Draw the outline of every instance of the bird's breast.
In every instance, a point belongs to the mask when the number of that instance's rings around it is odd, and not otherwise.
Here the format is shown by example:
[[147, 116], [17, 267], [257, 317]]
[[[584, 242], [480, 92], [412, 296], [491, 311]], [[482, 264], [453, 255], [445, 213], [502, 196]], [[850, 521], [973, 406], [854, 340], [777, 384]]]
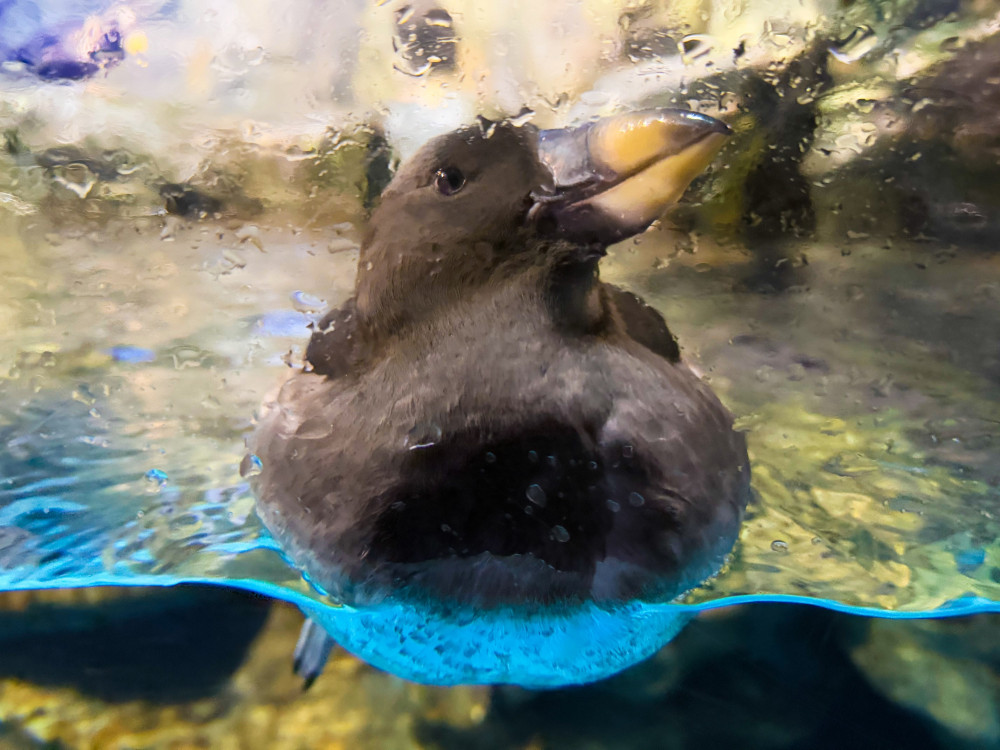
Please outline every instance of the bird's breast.
[[293, 377], [283, 388], [254, 443], [264, 468], [256, 483], [265, 521], [318, 582], [348, 598], [366, 599], [391, 593], [486, 606], [582, 599], [625, 600], [637, 596], [672, 596], [716, 569], [732, 543], [746, 499], [746, 454], [741, 437], [732, 432], [729, 415], [706, 387], [690, 373], [644, 350], [595, 338], [568, 345], [554, 334], [525, 338], [508, 329], [508, 335], [468, 338], [457, 334], [417, 353], [403, 346], [354, 379], [328, 379], [304, 373]]

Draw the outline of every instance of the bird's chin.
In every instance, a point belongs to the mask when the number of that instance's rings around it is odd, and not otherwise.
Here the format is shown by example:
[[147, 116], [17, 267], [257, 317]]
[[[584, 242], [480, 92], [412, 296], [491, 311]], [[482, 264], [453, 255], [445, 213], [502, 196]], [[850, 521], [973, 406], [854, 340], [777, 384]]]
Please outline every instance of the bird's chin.
[[651, 218], [643, 216], [632, 216], [621, 213], [613, 213], [592, 198], [547, 207], [550, 215], [547, 230], [550, 234], [570, 241], [581, 249], [585, 255], [582, 260], [598, 260], [606, 254], [607, 247], [643, 232], [658, 218], [659, 212]]

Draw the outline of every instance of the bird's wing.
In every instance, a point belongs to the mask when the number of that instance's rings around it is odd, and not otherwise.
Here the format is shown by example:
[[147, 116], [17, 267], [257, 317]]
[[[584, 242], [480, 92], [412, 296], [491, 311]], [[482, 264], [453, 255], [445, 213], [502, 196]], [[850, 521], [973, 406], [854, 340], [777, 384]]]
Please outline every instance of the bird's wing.
[[357, 341], [356, 333], [357, 321], [355, 310], [355, 299], [352, 297], [339, 308], [329, 311], [315, 326], [306, 351], [306, 360], [315, 373], [333, 378], [340, 377], [349, 371], [355, 356]]
[[661, 314], [634, 294], [609, 284], [603, 284], [604, 288], [617, 311], [628, 335], [634, 340], [673, 363], [680, 362], [680, 351], [676, 340]]

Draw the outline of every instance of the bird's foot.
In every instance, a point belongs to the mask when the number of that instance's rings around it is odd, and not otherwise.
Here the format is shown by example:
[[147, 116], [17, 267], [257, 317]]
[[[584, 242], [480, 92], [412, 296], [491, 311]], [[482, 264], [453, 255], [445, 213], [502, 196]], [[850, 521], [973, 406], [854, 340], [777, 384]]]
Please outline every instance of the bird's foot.
[[304, 680], [303, 690], [307, 690], [321, 673], [336, 642], [325, 630], [322, 626], [308, 617], [302, 627], [293, 655], [293, 672]]

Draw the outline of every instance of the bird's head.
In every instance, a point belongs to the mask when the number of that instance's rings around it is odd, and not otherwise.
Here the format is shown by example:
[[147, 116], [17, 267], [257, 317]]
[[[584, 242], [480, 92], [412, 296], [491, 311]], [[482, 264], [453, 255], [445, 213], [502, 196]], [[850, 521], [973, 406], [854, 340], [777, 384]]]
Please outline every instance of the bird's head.
[[469, 288], [496, 277], [500, 269], [549, 264], [576, 264], [592, 269], [608, 245], [644, 231], [671, 206], [718, 152], [730, 131], [722, 121], [685, 110], [659, 109], [608, 117], [572, 129], [540, 130], [533, 126], [481, 120], [474, 125], [431, 140], [400, 168], [376, 207], [360, 256], [357, 290], [358, 312], [375, 327], [394, 327], [448, 301], [452, 294], [467, 294]]

